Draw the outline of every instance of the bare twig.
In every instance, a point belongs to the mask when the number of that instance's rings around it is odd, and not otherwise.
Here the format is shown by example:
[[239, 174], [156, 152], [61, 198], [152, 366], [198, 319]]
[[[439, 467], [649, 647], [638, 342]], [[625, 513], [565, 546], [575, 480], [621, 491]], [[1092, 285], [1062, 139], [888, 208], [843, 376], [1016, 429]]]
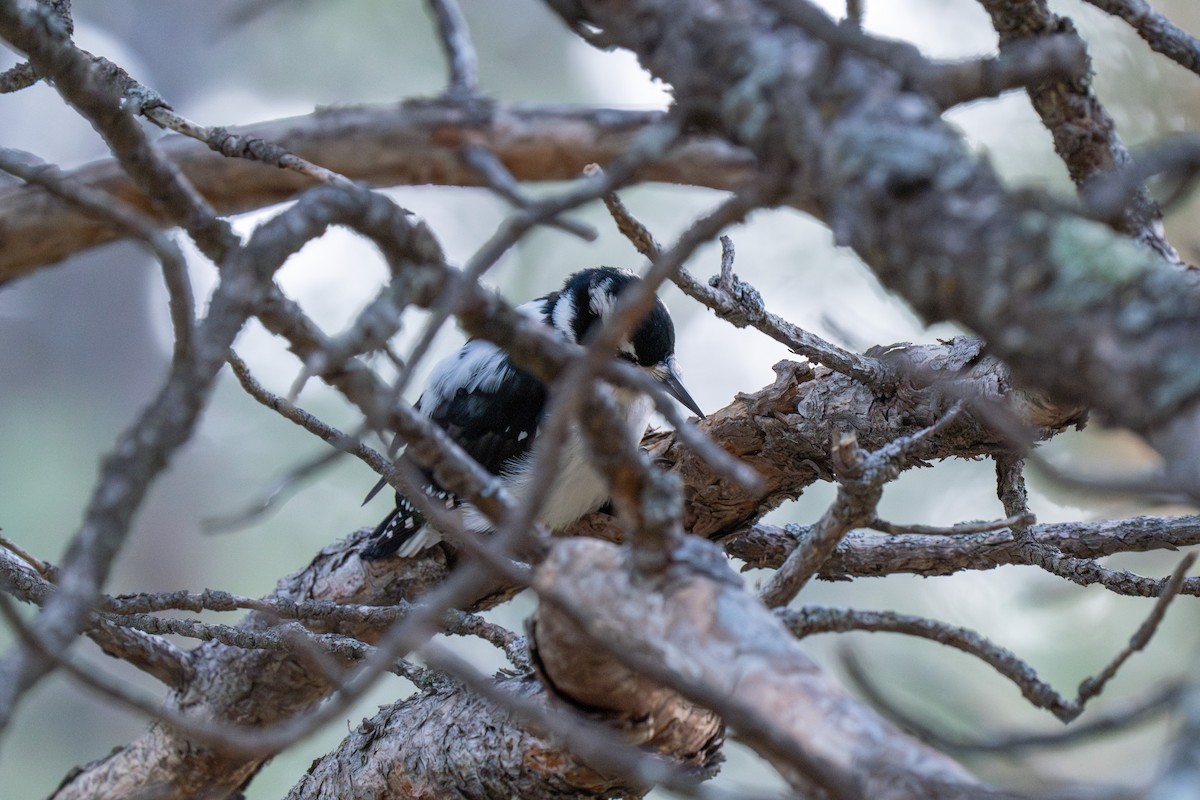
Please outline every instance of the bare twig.
[[865, 11], [865, 0], [846, 0], [846, 12], [845, 21], [855, 28], [862, 29], [863, 18]]
[[1065, 724], [1077, 718], [1090, 700], [1101, 692], [1104, 686], [1133, 653], [1145, 647], [1160, 623], [1170, 602], [1177, 596], [1185, 574], [1195, 562], [1196, 554], [1190, 554], [1182, 560], [1148, 617], [1139, 627], [1129, 642], [1097, 675], [1081, 682], [1074, 699], [1068, 699], [1039, 677], [1031, 666], [1008, 650], [995, 645], [974, 631], [933, 620], [892, 612], [873, 612], [821, 607], [804, 607], [796, 611], [781, 610], [776, 613], [797, 637], [818, 633], [861, 631], [902, 633], [935, 641], [976, 656], [1015, 684], [1026, 699], [1036, 707], [1046, 709]]
[[28, 61], [13, 66], [0, 75], [0, 94], [16, 92], [34, 85], [40, 80], [40, 76]]
[[[255, 598], [220, 591], [206, 590], [199, 593], [184, 592], [148, 593], [103, 598], [102, 607], [118, 625], [121, 618], [140, 616], [144, 618], [153, 612], [170, 610], [227, 612], [241, 609], [257, 611], [273, 617], [299, 620], [308, 625], [318, 624], [326, 626], [349, 623], [377, 628], [393, 624], [420, 607], [405, 601], [392, 606], [353, 605], [323, 601], [296, 602], [277, 597]], [[445, 612], [439, 621], [440, 629], [447, 633], [462, 636], [474, 636], [485, 640], [504, 652], [517, 664], [524, 659], [524, 639], [477, 615], [454, 609]], [[227, 645], [253, 647], [253, 639], [226, 640]], [[162, 624], [171, 625], [173, 620], [167, 620]]]
[[[709, 307], [716, 315], [739, 328], [751, 326], [789, 347], [793, 352], [860, 380], [866, 385], [886, 387], [891, 373], [882, 362], [840, 348], [767, 311], [760, 294], [751, 286], [741, 281], [732, 273], [733, 247], [727, 237], [722, 237], [722, 258], [720, 275], [706, 286], [692, 277], [687, 270], [679, 269], [671, 279], [684, 293]], [[615, 192], [604, 195], [604, 201], [620, 232], [647, 258], [656, 259], [662, 249], [652, 234], [627, 208]]]
[[[348, 661], [361, 661], [373, 653], [372, 646], [352, 637], [329, 633], [313, 633], [297, 623], [284, 624], [265, 629], [254, 630], [193, 619], [157, 616], [150, 614], [129, 613], [125, 614], [110, 614], [105, 617], [106, 624], [132, 629], [154, 635], [173, 635], [205, 641], [216, 641], [229, 646], [243, 649], [266, 650], [303, 656], [311, 649], [322, 655], [329, 654]], [[428, 684], [429, 679], [420, 667], [400, 659], [388, 667], [389, 672], [411, 680], [417, 685]], [[334, 683], [344, 676], [343, 672], [321, 664], [317, 659], [304, 659], [311, 665], [317, 664], [316, 672]]]
[[[1147, 696], [1118, 704], [1105, 711], [1097, 711], [1063, 729], [1047, 732], [1020, 732], [994, 733], [984, 738], [966, 741], [930, 732], [929, 740], [948, 750], [963, 753], [993, 753], [1009, 755], [1023, 750], [1056, 748], [1074, 746], [1094, 738], [1124, 733], [1135, 727], [1168, 713], [1179, 700], [1183, 690], [1182, 685], [1176, 681], [1151, 692]], [[925, 738], [926, 729], [922, 728], [921, 737]]]
[[[0, 75], [0, 94], [14, 92], [31, 86], [41, 79], [41, 74], [28, 62], [21, 62]], [[66, 36], [73, 36], [74, 26], [71, 4], [71, 0], [38, 0], [39, 4], [48, 9], [53, 16], [62, 27]]]
[[1200, 41], [1173, 23], [1144, 0], [1086, 0], [1092, 5], [1127, 22], [1151, 48], [1193, 72], [1200, 74]]
[[834, 442], [832, 454], [839, 484], [837, 497], [814, 527], [812, 536], [794, 550], [761, 590], [760, 595], [768, 607], [777, 608], [790, 602], [831, 556], [838, 544], [853, 527], [864, 524], [876, 518], [876, 509], [884, 484], [894, 479], [908, 461], [916, 456], [921, 445], [948, 425], [959, 415], [962, 405], [956, 404], [932, 426], [897, 440], [874, 452], [864, 454], [853, 435], [844, 435]]
[[[1115, 553], [1170, 549], [1200, 544], [1200, 525], [1196, 516], [1175, 517], [1139, 517], [1114, 521], [1063, 523], [1033, 526], [1031, 533], [1044, 552], [1053, 552], [1049, 558], [1032, 551], [1010, 531], [942, 536], [925, 534], [882, 537], [857, 531], [847, 535], [826, 562], [817, 577], [832, 580], [908, 573], [928, 576], [947, 575], [970, 569], [987, 569], [1006, 564], [1040, 566], [1082, 585], [1098, 584], [1115, 593], [1126, 596], [1159, 597], [1168, 581], [1100, 567], [1094, 559]], [[759, 523], [743, 533], [732, 536], [724, 543], [728, 553], [755, 567], [777, 567], [803, 542], [812, 537], [815, 526], [788, 525], [782, 528]], [[1179, 592], [1191, 596], [1200, 596], [1200, 578], [1185, 578]]]
[[446, 56], [449, 68], [449, 85], [448, 94], [461, 97], [473, 97], [479, 93], [477, 72], [478, 68], [476, 53], [466, 21], [456, 0], [429, 0], [428, 4], [436, 20], [440, 43]]
[[51, 583], [55, 578], [56, 570], [45, 562], [37, 558], [6, 537], [0, 536], [0, 547], [14, 554], [46, 581]]
[[1097, 675], [1084, 681], [1079, 687], [1078, 696], [1075, 702], [1080, 711], [1087, 701], [1101, 692], [1104, 686], [1131, 655], [1147, 645], [1165, 615], [1167, 608], [1179, 593], [1186, 575], [1197, 559], [1197, 553], [1191, 553], [1183, 558], [1161, 592], [1150, 614], [1134, 634], [1124, 649]]
[[[1132, 584], [1154, 585], [1148, 594], [1159, 596], [1167, 589], [1167, 584], [1104, 568], [1092, 560], [1067, 556], [1057, 549], [1036, 540], [1030, 533], [1031, 522], [1017, 525], [1012, 529], [1018, 545], [1023, 551], [1026, 561], [1058, 576], [1082, 586], [1098, 583], [1106, 588], [1119, 590]], [[1028, 513], [1023, 472], [1024, 458], [1008, 453], [996, 455], [997, 492], [1008, 514], [1017, 515]]]
[[[463, 148], [462, 157], [486, 182], [491, 189], [518, 209], [533, 210], [539, 201], [527, 194], [492, 150], [472, 141]], [[587, 241], [594, 241], [598, 235], [593, 226], [558, 215], [547, 220], [546, 224], [564, 231]]]
[[[1027, 90], [1034, 108], [1052, 134], [1056, 151], [1063, 160], [1073, 181], [1081, 188], [1099, 175], [1126, 166], [1130, 161], [1129, 151], [1119, 135], [1112, 117], [1096, 96], [1091, 82], [1086, 74], [1070, 80], [1047, 81], [1031, 86]], [[1051, 12], [1046, 2], [1014, 4], [1013, 0], [978, 0], [991, 17], [999, 37], [1002, 52], [1015, 43], [1053, 36], [1071, 36], [1083, 42], [1069, 22]], [[1144, 188], [1139, 186], [1121, 219], [1119, 228], [1170, 261], [1179, 264], [1179, 257], [1174, 248], [1166, 239], [1161, 228], [1161, 213]]]
[[1034, 733], [1026, 732], [999, 733], [975, 740], [964, 740], [934, 728], [901, 709], [889, 698], [852, 648], [844, 647], [839, 651], [840, 660], [850, 680], [870, 703], [884, 715], [922, 740], [948, 751], [963, 753], [997, 754], [1009, 757], [1020, 751], [1074, 746], [1096, 737], [1123, 733], [1169, 711], [1179, 700], [1185, 689], [1178, 681], [1140, 698], [1055, 731]]
[[1195, 787], [1200, 777], [1200, 691], [1194, 676], [1187, 683], [1176, 699], [1174, 714], [1178, 721], [1179, 730], [1166, 756], [1161, 773], [1144, 795], [1147, 800], [1172, 800], [1183, 797]]
[[[245, 528], [266, 516], [286, 501], [289, 496], [303, 488], [304, 483], [335, 463], [346, 451], [339, 449], [322, 453], [298, 464], [276, 479], [255, 499], [239, 510], [215, 516], [206, 517], [201, 522], [202, 530], [211, 533], [225, 533]], [[353, 437], [346, 436], [347, 441], [354, 442]], [[384, 463], [386, 459], [380, 458], [380, 464]]]
[[1168, 207], [1182, 197], [1194, 186], [1200, 167], [1200, 136], [1193, 134], [1180, 134], [1159, 141], [1139, 152], [1132, 161], [1109, 173], [1095, 177], [1082, 187], [1081, 195], [1088, 213], [1111, 224], [1119, 221], [1123, 212], [1149, 179], [1162, 175], [1173, 191], [1162, 203]]
[[953, 536], [996, 531], [1021, 525], [1032, 524], [1036, 521], [1033, 515], [1027, 511], [1002, 519], [989, 522], [966, 522], [947, 527], [930, 526], [917, 524], [901, 525], [875, 518], [863, 526], [890, 535], [910, 535]]
[[29, 183], [38, 185], [90, 214], [107, 221], [146, 244], [159, 260], [168, 294], [170, 314], [175, 336], [173, 357], [177, 361], [190, 354], [195, 312], [195, 305], [185, 259], [177, 244], [153, 222], [111, 195], [68, 178], [54, 166], [42, 162], [33, 155], [0, 148], [0, 169], [16, 176]]
[[[108, 656], [125, 661], [171, 688], [178, 689], [191, 680], [193, 672], [186, 655], [169, 642], [158, 637], [124, 629], [93, 614], [84, 631]], [[52, 581], [58, 572], [52, 566], [26, 556], [20, 556], [31, 568], [15, 564], [8, 555], [0, 552], [0, 590], [8, 593], [19, 600], [41, 606], [57, 590]], [[20, 548], [14, 549], [4, 542], [4, 547], [14, 553]]]
[[847, 436], [833, 445], [833, 456], [847, 472], [840, 480], [836, 498], [813, 528], [812, 536], [794, 550], [776, 572], [761, 589], [760, 595], [767, 606], [773, 608], [784, 606], [795, 597], [811, 577], [815, 575], [842, 539], [852, 528], [873, 518], [882, 492], [882, 481], [876, 481], [874, 477], [864, 480], [866, 468], [864, 454], [859, 450], [853, 437]]
[[1051, 37], [1009, 48], [999, 56], [948, 63], [927, 60], [915, 46], [901, 41], [881, 39], [864, 33], [861, 28], [861, 9], [847, 8], [849, 25], [840, 25], [814, 5], [776, 0], [769, 0], [769, 4], [787, 21], [800, 26], [835, 48], [850, 50], [886, 64], [928, 93], [943, 110], [976, 99], [996, 96], [1005, 91], [1049, 80], [1082, 78], [1087, 74], [1088, 64], [1085, 46], [1077, 37], [1069, 36]]
[[1064, 721], [1073, 710], [1070, 702], [1039, 677], [1033, 667], [1005, 648], [996, 645], [974, 631], [934, 620], [893, 612], [876, 612], [814, 606], [805, 606], [795, 610], [782, 609], [776, 612], [795, 636], [802, 638], [813, 634], [858, 631], [899, 633], [926, 639], [943, 644], [974, 656], [990, 666], [1014, 684], [1034, 707], [1048, 710]]
[[161, 127], [202, 142], [212, 150], [229, 158], [241, 158], [292, 171], [319, 182], [337, 185], [351, 185], [350, 181], [342, 175], [298, 156], [279, 145], [259, 137], [236, 134], [221, 126], [205, 126], [194, 122], [179, 114], [169, 107], [157, 93], [130, 78], [126, 93], [133, 92], [142, 102], [140, 113]]

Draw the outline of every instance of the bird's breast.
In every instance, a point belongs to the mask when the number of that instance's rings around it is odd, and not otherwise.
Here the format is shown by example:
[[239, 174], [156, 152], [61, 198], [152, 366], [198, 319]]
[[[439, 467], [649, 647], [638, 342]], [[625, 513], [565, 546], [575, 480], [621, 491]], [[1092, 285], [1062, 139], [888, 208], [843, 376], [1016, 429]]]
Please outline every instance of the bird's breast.
[[[577, 424], [572, 424], [567, 439], [560, 453], [553, 483], [538, 518], [549, 530], [556, 530], [571, 524], [580, 517], [601, 507], [610, 497], [609, 487], [604, 477], [593, 465], [593, 460]], [[646, 429], [652, 409], [652, 401], [643, 395], [623, 396], [622, 390], [614, 390], [619, 407], [623, 409], [628, 435], [639, 442]], [[511, 490], [519, 502], [528, 495], [532, 478], [532, 465], [539, 449], [536, 444], [530, 456], [511, 477]]]

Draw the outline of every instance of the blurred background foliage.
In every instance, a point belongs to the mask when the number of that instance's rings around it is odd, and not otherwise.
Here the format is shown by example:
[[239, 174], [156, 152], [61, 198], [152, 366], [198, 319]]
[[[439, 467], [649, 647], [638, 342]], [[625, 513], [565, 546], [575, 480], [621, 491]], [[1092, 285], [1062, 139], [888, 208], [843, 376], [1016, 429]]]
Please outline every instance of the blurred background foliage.
[[[138, 246], [120, 242], [91, 251], [0, 290], [0, 529], [30, 551], [55, 562], [78, 527], [102, 455], [158, 388], [170, 354], [165, 297], [156, 266]], [[233, 125], [307, 113], [320, 106], [390, 102], [439, 92], [446, 73], [423, 2], [278, 2], [251, 16], [244, 1], [75, 0], [78, 44], [121, 64], [187, 116], [205, 124]], [[196, 435], [153, 488], [109, 587], [114, 592], [215, 588], [259, 596], [327, 543], [384, 515], [387, 500], [358, 505], [375, 478], [363, 465], [344, 459], [254, 524], [221, 534], [206, 530], [205, 520], [234, 514], [261, 499], [292, 467], [323, 452], [323, 445], [245, 397], [227, 372]], [[918, 613], [975, 629], [1026, 658], [1065, 694], [1117, 652], [1150, 609], [1150, 602], [1077, 587], [1031, 569], [1003, 568], [931, 580], [904, 576], [807, 587], [799, 601]], [[826, 337], [857, 347], [954, 335], [952, 327], [926, 328], [815, 221], [784, 209], [759, 213], [734, 231], [738, 272], [760, 289], [772, 310]], [[598, 53], [571, 35], [537, 0], [463, 1], [479, 50], [483, 86], [498, 100], [662, 108], [670, 98], [624, 53]], [[810, 639], [812, 653], [833, 670], [838, 647], [852, 645], [882, 688], [914, 716], [968, 737], [1014, 728], [1052, 730], [1060, 724], [1029, 707], [1014, 688], [976, 660], [926, 642], [858, 634]], [[145, 721], [90, 696], [59, 676], [38, 685], [0, 745], [0, 798], [44, 797], [71, 767], [102, 756], [142, 732]], [[1197, 78], [1154, 54], [1124, 25], [1079, 2], [1062, 2], [1055, 9], [1073, 18], [1092, 49], [1096, 88], [1131, 146], [1198, 127]], [[734, 330], [669, 288], [663, 293], [679, 328], [679, 355], [691, 391], [706, 410], [772, 381], [770, 365], [790, 354], [757, 333]], [[953, 110], [949, 117], [1013, 187], [1037, 187], [1068, 196], [1073, 190], [1024, 94]], [[337, 230], [290, 259], [279, 281], [331, 332], [345, 326], [386, 275], [371, 247]], [[987, 778], [1023, 787], [1060, 779], [1140, 783], [1153, 774], [1167, 726], [1161, 722], [1113, 740], [1040, 754], [968, 761]], [[579, 214], [602, 232], [592, 245], [553, 230], [538, 230], [510, 252], [488, 278], [516, 303], [547, 291], [576, 269], [600, 263], [639, 267], [642, 262], [597, 205]], [[991, 462], [959, 462], [909, 472], [886, 490], [880, 515], [892, 521], [940, 524], [1000, 517]], [[867, 3], [870, 30], [914, 42], [935, 58], [967, 57], [994, 51], [995, 37], [982, 10], [970, 0], [877, 0]], [[101, 141], [47, 86], [0, 98], [0, 140], [69, 168], [106, 155]], [[429, 222], [453, 261], [460, 263], [501, 223], [507, 208], [485, 191], [428, 187], [390, 192]], [[1190, 668], [1196, 656], [1200, 608], [1188, 598], [1175, 606], [1146, 655], [1136, 656], [1094, 707], [1105, 708]], [[1108, 474], [1147, 468], [1148, 453], [1133, 436], [1092, 428], [1060, 437], [1046, 448], [1057, 462], [1077, 471]], [[713, 191], [646, 185], [622, 193], [629, 206], [666, 242], [719, 199]], [[1035, 481], [1031, 501], [1041, 522], [1173, 512], [1118, 498], [1071, 494]], [[276, 759], [248, 789], [250, 800], [284, 795], [310, 761], [342, 740], [345, 728], [332, 726]], [[298, 364], [253, 323], [236, 345], [264, 383], [282, 394], [298, 373]], [[732, 745], [719, 785], [747, 792], [780, 785], [761, 762]], [[335, 394], [313, 381], [301, 395], [300, 404], [343, 430], [355, 428], [355, 413]], [[770, 516], [771, 521], [813, 522], [833, 495], [823, 484]], [[1170, 237], [1186, 259], [1197, 259], [1193, 208], [1186, 202], [1167, 221]], [[390, 676], [349, 717], [350, 726], [411, 689]], [[1200, 7], [1189, 0], [1159, 0], [1157, 7], [1184, 28], [1200, 33]], [[1109, 560], [1146, 575], [1171, 571], [1176, 554], [1148, 554]], [[153, 691], [158, 688], [83, 642], [76, 653]], [[718, 250], [708, 246], [688, 264], [702, 278], [718, 270]], [[213, 268], [194, 256], [191, 276], [201, 298], [213, 284]], [[494, 616], [518, 630], [529, 605], [520, 599]], [[396, 342], [403, 354], [421, 323], [415, 312]], [[439, 353], [457, 346], [462, 335], [449, 327], [438, 340]], [[277, 208], [236, 220], [246, 232]], [[481, 664], [502, 663], [487, 647], [472, 647]], [[0, 49], [0, 70], [20, 59]]]

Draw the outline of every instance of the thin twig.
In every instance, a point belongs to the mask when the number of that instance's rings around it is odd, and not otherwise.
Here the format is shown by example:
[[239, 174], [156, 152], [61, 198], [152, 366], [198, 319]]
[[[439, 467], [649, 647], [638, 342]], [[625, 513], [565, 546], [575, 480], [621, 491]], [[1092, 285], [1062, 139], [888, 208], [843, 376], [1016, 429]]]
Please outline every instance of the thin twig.
[[1165, 615], [1167, 608], [1178, 595], [1186, 575], [1197, 559], [1197, 553], [1189, 553], [1181, 561], [1161, 592], [1150, 614], [1130, 639], [1126, 647], [1097, 675], [1084, 681], [1079, 688], [1076, 703], [1080, 711], [1087, 701], [1101, 692], [1106, 684], [1133, 653], [1143, 649], [1149, 642]]
[[191, 351], [195, 313], [195, 305], [184, 256], [173, 239], [161, 231], [156, 223], [138, 212], [116, 197], [68, 178], [57, 167], [43, 162], [34, 155], [0, 147], [0, 169], [13, 175], [30, 184], [37, 185], [95, 217], [106, 221], [145, 244], [159, 260], [168, 294], [170, 315], [174, 332], [174, 360], [179, 361], [187, 357]]
[[1005, 648], [998, 647], [974, 631], [933, 620], [892, 612], [874, 612], [822, 607], [804, 607], [795, 611], [781, 610], [776, 613], [798, 638], [818, 633], [857, 631], [902, 633], [927, 639], [955, 648], [979, 658], [1016, 685], [1026, 699], [1036, 707], [1046, 709], [1064, 723], [1071, 722], [1081, 714], [1089, 701], [1100, 693], [1105, 685], [1132, 654], [1146, 646], [1161, 622], [1170, 603], [1178, 594], [1184, 576], [1196, 560], [1196, 554], [1190, 554], [1181, 561], [1147, 619], [1143, 622], [1128, 643], [1097, 675], [1081, 682], [1074, 699], [1068, 699], [1039, 677], [1030, 665]]
[[1085, 0], [1090, 4], [1125, 21], [1145, 40], [1152, 49], [1164, 55], [1192, 72], [1200, 74], [1200, 41], [1173, 23], [1143, 0]]
[[1071, 702], [1038, 676], [1034, 668], [1005, 648], [996, 645], [974, 631], [935, 620], [889, 611], [877, 612], [815, 606], [805, 606], [795, 610], [780, 609], [776, 614], [798, 638], [815, 634], [857, 631], [898, 633], [926, 639], [949, 646], [974, 656], [990, 666], [1018, 687], [1024, 697], [1036, 707], [1046, 709], [1061, 719], [1071, 711]]
[[[222, 515], [206, 517], [201, 522], [201, 528], [207, 533], [226, 533], [242, 529], [260, 520], [278, 508], [294, 493], [304, 488], [304, 483], [336, 463], [347, 452], [339, 449], [329, 452], [325, 452], [297, 464], [277, 479], [255, 499], [241, 509]], [[353, 437], [346, 436], [347, 441], [354, 441]]]
[[1019, 751], [1076, 746], [1090, 739], [1127, 732], [1132, 728], [1169, 712], [1178, 701], [1182, 692], [1182, 683], [1174, 682], [1131, 702], [1126, 702], [1102, 712], [1095, 712], [1086, 719], [1075, 722], [1070, 727], [1048, 732], [1013, 732], [992, 734], [985, 739], [966, 741], [941, 734], [931, 734], [927, 739], [926, 730], [918, 728], [920, 737], [936, 742], [942, 748], [962, 753], [996, 753], [1008, 756]]
[[899, 525], [875, 518], [863, 526], [889, 535], [910, 535], [955, 536], [996, 531], [1011, 528], [1018, 525], [1033, 524], [1036, 520], [1030, 512], [1022, 512], [1004, 519], [987, 522], [966, 522], [946, 527], [931, 526], [915, 524]]
[[854, 528], [877, 518], [876, 509], [884, 485], [897, 477], [904, 465], [917, 455], [919, 448], [958, 417], [962, 406], [958, 402], [933, 424], [911, 435], [900, 438], [873, 452], [865, 453], [858, 447], [857, 440], [853, 435], [841, 435], [833, 444], [831, 457], [835, 465], [839, 484], [836, 498], [813, 528], [811, 536], [799, 544], [759, 592], [764, 603], [771, 608], [786, 606], [821, 568], [833, 553], [839, 542]]
[[[399, 621], [419, 606], [406, 602], [390, 606], [351, 605], [322, 601], [297, 602], [280, 598], [253, 598], [220, 591], [206, 590], [199, 593], [184, 592], [146, 593], [102, 598], [102, 607], [116, 623], [125, 617], [148, 617], [151, 613], [170, 610], [227, 612], [234, 610], [250, 610], [278, 618], [299, 620], [309, 625], [367, 625], [373, 628], [385, 627]], [[482, 638], [506, 653], [515, 664], [523, 659], [524, 639], [477, 615], [452, 608], [443, 614], [439, 622], [441, 630], [449, 634]], [[231, 645], [253, 647], [252, 639], [222, 640]], [[241, 636], [242, 629], [231, 629], [226, 636]], [[175, 624], [169, 619], [162, 624]]]
[[[84, 632], [108, 655], [126, 662], [173, 689], [181, 689], [193, 678], [193, 671], [187, 656], [172, 644], [162, 638], [124, 629], [92, 614]], [[42, 569], [38, 571], [27, 565], [26, 557], [19, 566], [5, 553], [0, 553], [0, 591], [6, 592], [18, 600], [40, 606], [56, 591], [53, 581], [59, 572], [52, 566], [40, 561]]]
[[[472, 142], [463, 147], [462, 157], [471, 167], [477, 171], [491, 189], [518, 209], [527, 210], [535, 209], [539, 201], [526, 193], [493, 151], [481, 144]], [[597, 231], [591, 225], [559, 215], [548, 219], [545, 224], [559, 229], [590, 242], [597, 238]]]
[[[1117, 553], [1179, 548], [1200, 544], [1200, 519], [1193, 515], [1179, 517], [1139, 517], [1123, 520], [1037, 525], [1030, 531], [1042, 550], [1030, 549], [1010, 531], [950, 536], [908, 535], [881, 537], [873, 533], [854, 531], [845, 537], [817, 575], [821, 579], [838, 580], [906, 573], [927, 576], [951, 575], [966, 570], [991, 569], [1000, 565], [1038, 566], [1082, 586], [1096, 585], [1121, 596], [1159, 597], [1168, 581], [1100, 567], [1094, 559]], [[782, 528], [760, 523], [725, 540], [726, 552], [747, 562], [748, 567], [777, 568], [803, 543], [811, 538], [816, 526], [787, 525]], [[1200, 578], [1185, 578], [1179, 593], [1200, 597]]]
[[351, 181], [339, 173], [313, 163], [294, 154], [281, 146], [258, 137], [237, 135], [220, 126], [205, 126], [190, 120], [171, 109], [156, 92], [130, 79], [131, 85], [127, 92], [136, 90], [143, 103], [139, 110], [143, 116], [160, 126], [203, 143], [215, 152], [227, 157], [250, 160], [298, 173], [317, 181], [334, 185], [353, 185]]
[[1016, 732], [994, 734], [983, 739], [965, 740], [936, 729], [901, 709], [887, 696], [852, 648], [844, 647], [839, 650], [840, 660], [850, 681], [871, 705], [887, 717], [922, 740], [945, 750], [963, 753], [995, 753], [1008, 757], [1025, 750], [1075, 746], [1091, 738], [1127, 732], [1131, 728], [1170, 711], [1183, 692], [1183, 685], [1178, 682], [1167, 685], [1143, 698], [1055, 731], [1042, 733]]
[[[682, 268], [670, 278], [684, 293], [706, 305], [720, 318], [740, 328], [750, 326], [790, 348], [792, 352], [859, 380], [869, 386], [886, 387], [890, 372], [882, 362], [838, 347], [767, 311], [760, 294], [750, 285], [738, 279], [732, 272], [733, 248], [727, 237], [722, 237], [722, 258], [720, 275], [705, 286]], [[620, 232], [644, 255], [653, 261], [662, 249], [650, 231], [630, 212], [615, 192], [604, 196], [604, 201]]]
[[865, 0], [846, 0], [846, 12], [845, 21], [855, 28], [862, 29], [865, 10]]
[[860, 9], [858, 15], [859, 23], [839, 24], [814, 5], [777, 0], [766, 1], [785, 21], [803, 28], [809, 33], [836, 48], [852, 51], [885, 64], [925, 92], [944, 110], [971, 100], [996, 96], [1005, 91], [1051, 80], [1080, 79], [1086, 76], [1088, 68], [1086, 49], [1077, 36], [1044, 37], [1036, 41], [1019, 43], [1008, 48], [998, 56], [954, 62], [936, 62], [924, 57], [918, 48], [909, 43], [875, 37], [862, 31]]
[[24, 562], [46, 581], [51, 582], [55, 580], [56, 571], [45, 562], [33, 556], [14, 542], [0, 535], [0, 547], [11, 552]]
[[[0, 94], [15, 92], [33, 85], [40, 80], [42, 75], [27, 61], [14, 66], [0, 75]], [[39, 4], [49, 10], [58, 23], [62, 25], [65, 35], [69, 37], [74, 34], [74, 25], [72, 11], [72, 0], [38, 0]]]
[[449, 95], [459, 97], [474, 97], [479, 93], [478, 78], [478, 60], [466, 20], [456, 0], [428, 0], [428, 4], [435, 18], [440, 42], [448, 63], [449, 71]]

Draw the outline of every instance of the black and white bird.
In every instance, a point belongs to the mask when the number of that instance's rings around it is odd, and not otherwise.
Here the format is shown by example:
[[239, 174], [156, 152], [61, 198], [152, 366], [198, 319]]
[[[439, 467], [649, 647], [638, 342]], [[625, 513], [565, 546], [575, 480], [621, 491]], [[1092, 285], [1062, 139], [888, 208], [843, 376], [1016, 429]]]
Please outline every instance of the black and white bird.
[[[457, 352], [437, 364], [416, 408], [438, 425], [487, 470], [501, 478], [512, 497], [519, 502], [527, 490], [547, 398], [546, 385], [513, 363], [502, 349], [488, 341], [472, 338]], [[574, 343], [583, 343], [590, 331], [613, 311], [618, 295], [641, 279], [624, 269], [601, 267], [572, 273], [561, 289], [518, 307]], [[592, 465], [580, 432], [573, 426], [561, 455], [557, 476], [540, 512], [539, 521], [553, 531], [604, 505], [610, 497], [605, 479]], [[704, 415], [681, 383], [674, 353], [675, 329], [667, 309], [657, 298], [652, 310], [614, 355], [637, 365], [659, 381], [668, 393], [700, 417]], [[361, 556], [371, 561], [394, 554], [406, 558], [440, 541], [440, 536], [406, 498], [397, 492], [395, 509], [378, 525]], [[628, 433], [639, 441], [648, 424], [654, 404], [649, 396], [619, 387], [613, 393], [624, 413]], [[445, 491], [426, 472], [428, 494], [462, 510], [465, 528], [476, 533], [492, 530], [485, 516]], [[368, 496], [368, 500], [384, 485], [382, 481]]]

